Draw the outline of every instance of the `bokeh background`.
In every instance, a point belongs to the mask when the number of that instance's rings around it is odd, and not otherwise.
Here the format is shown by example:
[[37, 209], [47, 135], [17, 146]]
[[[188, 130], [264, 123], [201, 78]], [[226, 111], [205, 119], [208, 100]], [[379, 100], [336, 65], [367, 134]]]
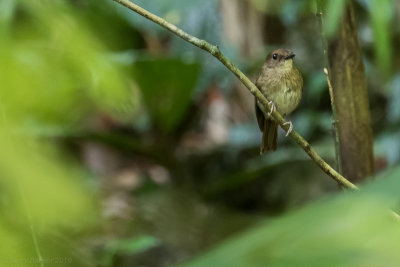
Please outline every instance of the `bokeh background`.
[[[176, 37], [164, 29], [110, 0], [29, 1], [1, 0], [0, 5], [0, 171], [0, 266], [174, 266], [179, 265], [200, 266], [395, 266], [399, 261], [399, 223], [389, 210], [398, 208], [400, 179], [400, 78], [399, 31], [400, 2], [387, 0], [353, 1], [366, 72], [374, 138], [374, 158], [377, 176], [362, 186], [361, 193], [342, 192], [336, 183], [319, 169], [295, 143], [280, 130], [278, 151], [259, 156], [260, 134], [254, 114], [254, 98], [223, 65], [210, 55]], [[296, 53], [295, 61], [304, 78], [304, 93], [300, 106], [290, 117], [296, 130], [305, 137], [322, 157], [335, 166], [335, 155], [329, 94], [323, 70], [323, 51], [315, 1], [223, 0], [136, 0], [137, 4], [177, 25], [193, 35], [219, 45], [224, 54], [254, 81], [267, 54], [277, 47], [289, 48]], [[333, 36], [346, 1], [326, 1], [326, 30]]]

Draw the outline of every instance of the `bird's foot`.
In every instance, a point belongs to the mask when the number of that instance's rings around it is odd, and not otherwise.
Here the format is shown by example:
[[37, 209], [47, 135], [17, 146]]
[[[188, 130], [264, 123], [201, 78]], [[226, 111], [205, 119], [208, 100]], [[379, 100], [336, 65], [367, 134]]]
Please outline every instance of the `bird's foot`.
[[289, 129], [287, 131], [285, 136], [287, 137], [292, 131], [293, 129], [293, 125], [291, 121], [286, 121], [288, 122], [283, 123], [283, 125], [288, 125], [289, 123]]
[[275, 105], [271, 100], [270, 102], [269, 100], [268, 105], [271, 107], [269, 112], [268, 114], [269, 118], [273, 112], [277, 110], [276, 109]]

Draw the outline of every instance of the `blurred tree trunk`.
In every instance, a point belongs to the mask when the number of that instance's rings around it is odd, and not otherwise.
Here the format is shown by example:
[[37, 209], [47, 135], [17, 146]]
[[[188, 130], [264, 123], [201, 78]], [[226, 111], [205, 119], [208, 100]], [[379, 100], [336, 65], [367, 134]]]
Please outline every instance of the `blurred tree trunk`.
[[340, 23], [336, 39], [330, 41], [328, 50], [329, 60], [331, 70], [335, 104], [337, 112], [337, 118], [339, 131], [340, 147], [340, 151], [343, 174], [346, 178], [353, 182], [358, 182], [373, 174], [374, 170], [373, 159], [373, 143], [370, 114], [365, 73], [362, 60], [361, 49], [359, 43], [354, 11], [353, 6], [350, 2], [344, 11]]
[[226, 39], [234, 46], [238, 48], [243, 56], [250, 57], [257, 55], [263, 51], [265, 44], [272, 45], [284, 43], [285, 29], [278, 15], [266, 13], [260, 10], [254, 5], [252, 1], [236, 0], [221, 0], [221, 12], [223, 23], [223, 31]]
[[264, 20], [263, 14], [253, 7], [253, 6], [249, 1], [237, 0], [221, 0], [221, 12], [223, 21], [224, 33], [228, 41], [230, 41], [233, 46], [237, 46], [242, 54], [245, 56], [250, 56], [262, 51], [264, 43], [263, 40], [264, 27], [263, 18]]

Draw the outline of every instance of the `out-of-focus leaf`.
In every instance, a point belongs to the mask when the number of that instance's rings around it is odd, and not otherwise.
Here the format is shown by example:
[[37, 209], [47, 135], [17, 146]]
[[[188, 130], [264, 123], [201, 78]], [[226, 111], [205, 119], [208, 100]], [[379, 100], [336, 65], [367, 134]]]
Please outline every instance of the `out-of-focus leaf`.
[[[91, 33], [88, 23], [71, 8], [69, 2], [48, 0], [39, 1], [18, 0], [1, 2], [0, 37], [0, 174], [1, 178], [0, 185], [0, 233], [1, 237], [0, 266], [26, 266], [30, 263], [38, 263], [40, 250], [44, 258], [44, 266], [57, 264], [49, 258], [58, 255], [68, 257], [74, 252], [65, 246], [53, 247], [47, 241], [57, 233], [67, 239], [74, 237], [71, 233], [83, 231], [94, 224], [97, 211], [92, 201], [96, 198], [85, 185], [85, 173], [54, 145], [31, 134], [30, 127], [37, 131], [45, 129], [64, 129], [71, 130], [87, 126], [87, 121], [93, 114], [102, 113], [113, 114], [121, 109], [130, 108], [132, 94], [129, 89], [124, 74], [106, 55], [105, 49]], [[82, 259], [75, 258], [73, 265], [80, 266]]]
[[159, 240], [151, 236], [138, 236], [133, 238], [124, 240], [116, 240], [110, 243], [107, 247], [104, 253], [104, 257], [103, 262], [104, 266], [112, 266], [112, 261], [114, 256], [119, 253], [128, 254], [132, 254], [139, 253], [146, 250], [151, 248], [159, 244]]
[[346, 6], [347, 0], [328, 0], [326, 4], [325, 12], [324, 17], [325, 15], [325, 32], [327, 37], [330, 38], [332, 37], [336, 34], [340, 21], [341, 18]]
[[155, 238], [150, 236], [140, 236], [131, 239], [125, 240], [119, 240], [115, 242], [110, 245], [110, 249], [114, 251], [114, 252], [133, 253], [137, 253], [145, 250], [158, 244], [159, 241]]
[[4, 0], [0, 2], [0, 21], [4, 22], [9, 20], [12, 16], [15, 10], [15, 6], [16, 6], [15, 0]]
[[0, 78], [3, 84], [0, 91], [2, 102], [2, 107], [8, 116], [12, 116], [12, 121], [29, 125], [29, 121], [41, 121], [42, 123], [72, 125], [80, 121], [89, 115], [100, 111], [112, 113], [125, 108], [131, 103], [131, 94], [121, 71], [107, 58], [101, 45], [91, 34], [84, 21], [79, 16], [71, 18], [72, 10], [60, 0], [50, 5], [41, 2], [19, 1], [20, 19], [13, 21], [13, 34], [5, 34], [0, 41]]
[[306, 207], [276, 220], [268, 221], [212, 250], [204, 256], [184, 266], [192, 267], [203, 266], [357, 266], [371, 265], [376, 266], [395, 266], [400, 260], [398, 252], [400, 248], [398, 241], [400, 237], [399, 221], [395, 219], [389, 209], [395, 207], [400, 199], [398, 189], [400, 185], [400, 167], [382, 175], [374, 182], [368, 185], [359, 192], [352, 192], [342, 193]]
[[392, 51], [391, 42], [390, 38], [391, 26], [390, 22], [392, 17], [392, 12], [393, 2], [390, 0], [372, 0], [368, 2], [369, 4], [369, 12], [371, 20], [371, 24], [374, 38], [375, 56], [378, 67], [382, 74], [387, 77], [390, 73], [391, 65], [391, 59]]
[[[134, 47], [139, 49], [144, 46], [144, 41], [142, 37], [142, 33], [138, 32], [136, 27], [131, 27], [136, 25], [130, 25], [126, 22], [126, 18], [116, 11], [116, 7], [120, 5], [113, 1], [103, 0], [76, 0], [73, 5], [71, 5], [76, 13], [83, 16], [87, 19], [86, 21], [91, 27], [91, 31], [102, 44], [112, 51], [129, 51]], [[131, 17], [136, 15], [131, 12]], [[126, 8], [125, 7], [126, 11], [131, 11]], [[113, 24], [109, 24], [111, 20]]]
[[153, 59], [155, 60], [137, 61], [133, 66], [134, 77], [140, 88], [146, 105], [149, 110], [152, 119], [155, 125], [166, 132], [173, 130], [181, 120], [189, 104], [193, 90], [197, 80], [199, 71], [199, 65], [192, 63], [186, 63], [178, 59]]

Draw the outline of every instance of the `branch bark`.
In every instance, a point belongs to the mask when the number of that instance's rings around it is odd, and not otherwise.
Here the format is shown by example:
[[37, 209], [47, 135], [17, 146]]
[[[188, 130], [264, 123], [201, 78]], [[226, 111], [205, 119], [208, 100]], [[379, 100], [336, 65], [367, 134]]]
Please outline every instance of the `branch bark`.
[[[165, 28], [186, 41], [210, 53], [229, 69], [245, 86], [257, 99], [264, 107], [263, 111], [265, 115], [269, 113], [266, 111], [271, 109], [269, 102], [256, 86], [251, 82], [249, 78], [242, 73], [232, 62], [223, 55], [218, 46], [210, 44], [204, 40], [200, 39], [185, 32], [181, 29], [158, 16], [153, 14], [128, 0], [112, 0], [128, 8], [142, 16]], [[305, 139], [294, 130], [293, 129], [290, 133], [291, 138], [299, 144], [315, 163], [327, 174], [344, 187], [350, 189], [357, 190], [358, 187], [345, 178], [324, 161]], [[285, 121], [281, 115], [276, 111], [272, 112], [272, 116], [286, 132], [290, 129], [288, 125], [284, 125]]]

